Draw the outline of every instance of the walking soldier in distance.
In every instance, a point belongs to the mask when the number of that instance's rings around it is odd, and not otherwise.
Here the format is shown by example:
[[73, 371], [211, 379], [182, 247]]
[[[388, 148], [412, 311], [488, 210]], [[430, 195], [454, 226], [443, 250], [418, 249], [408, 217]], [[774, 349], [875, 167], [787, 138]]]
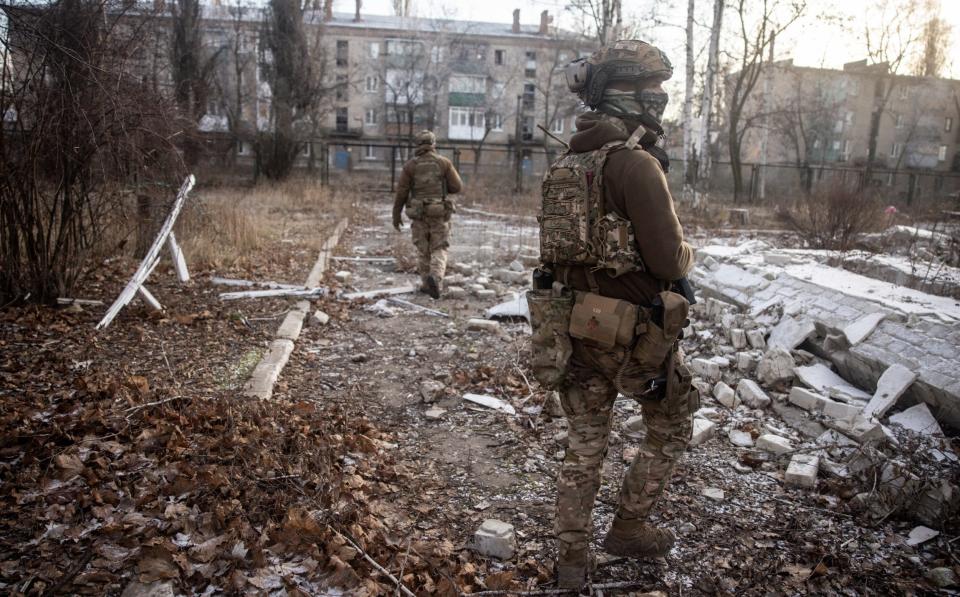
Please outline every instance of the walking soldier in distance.
[[613, 522], [602, 545], [610, 554], [638, 558], [658, 557], [667, 554], [676, 540], [670, 530], [653, 525], [650, 516], [691, 436], [692, 414], [699, 406], [699, 396], [679, 353], [678, 340], [694, 298], [685, 278], [693, 263], [693, 253], [683, 236], [665, 176], [669, 161], [658, 143], [664, 134], [660, 123], [668, 97], [660, 85], [672, 75], [671, 64], [660, 50], [640, 40], [621, 40], [567, 66], [567, 83], [591, 110], [578, 118], [568, 151], [552, 164], [543, 181], [540, 220], [541, 267], [534, 273], [534, 288], [528, 294], [533, 326], [533, 369], [540, 382], [559, 391], [568, 424], [568, 444], [559, 476], [555, 528], [558, 552], [557, 573], [561, 588], [581, 588], [593, 560], [589, 555], [593, 508], [608, 443], [614, 402], [619, 392], [639, 402], [647, 430], [646, 441], [625, 474]]
[[447, 263], [451, 217], [456, 208], [449, 195], [459, 193], [462, 188], [462, 181], [451, 161], [436, 152], [436, 135], [426, 130], [417, 134], [415, 157], [404, 164], [399, 180], [393, 210], [393, 226], [399, 231], [402, 225], [401, 213], [405, 210], [411, 221], [412, 237], [418, 252], [418, 271], [421, 277], [421, 290], [435, 299], [439, 298]]

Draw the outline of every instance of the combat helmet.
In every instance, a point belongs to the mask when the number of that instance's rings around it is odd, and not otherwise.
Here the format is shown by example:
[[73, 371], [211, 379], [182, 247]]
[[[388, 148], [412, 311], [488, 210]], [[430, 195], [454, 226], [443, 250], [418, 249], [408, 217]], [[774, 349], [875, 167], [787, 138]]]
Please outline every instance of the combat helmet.
[[436, 145], [436, 137], [434, 133], [428, 130], [423, 130], [416, 135], [415, 139], [415, 143], [418, 147], [426, 145], [430, 145], [431, 146]]
[[673, 67], [666, 55], [659, 48], [640, 40], [619, 40], [595, 52], [591, 56], [578, 59], [568, 65], [565, 72], [568, 88], [579, 96], [589, 108], [595, 108], [601, 101], [604, 90], [610, 82], [655, 78], [664, 81], [673, 75]]

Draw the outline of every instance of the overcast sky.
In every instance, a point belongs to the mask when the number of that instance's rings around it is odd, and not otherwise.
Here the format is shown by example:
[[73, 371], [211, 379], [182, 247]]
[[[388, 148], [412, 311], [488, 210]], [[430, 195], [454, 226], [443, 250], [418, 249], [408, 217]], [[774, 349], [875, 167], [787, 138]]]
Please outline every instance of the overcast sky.
[[[841, 67], [843, 63], [867, 57], [862, 36], [866, 18], [878, 18], [876, 8], [877, 0], [808, 0], [809, 8], [804, 19], [793, 26], [786, 38], [778, 42], [777, 58], [794, 58], [796, 63], [807, 66]], [[573, 27], [573, 15], [564, 10], [567, 0], [483, 0], [479, 1], [427, 0], [412, 0], [416, 16], [447, 16], [464, 19], [510, 23], [513, 9], [520, 8], [522, 23], [538, 25], [540, 12], [545, 9], [558, 16], [560, 25]], [[666, 50], [680, 75], [683, 68], [683, 55], [686, 0], [626, 0], [624, 10], [634, 16], [656, 1], [664, 21], [675, 24], [656, 27], [649, 35]], [[953, 27], [954, 38], [960, 37], [960, 0], [939, 0], [942, 17]], [[391, 0], [363, 0], [363, 11], [372, 14], [392, 14]], [[336, 11], [350, 12], [354, 10], [354, 0], [335, 0]], [[949, 65], [947, 76], [960, 79], [960, 64]], [[696, 0], [705, 15], [709, 15], [712, 0]], [[706, 45], [707, 30], [699, 27], [697, 45]], [[960, 63], [960, 44], [955, 41], [949, 55], [959, 56], [955, 62]], [[726, 16], [728, 25], [732, 25], [733, 14], [728, 7]], [[826, 13], [840, 18], [823, 19]], [[896, 9], [897, 0], [889, 0]]]

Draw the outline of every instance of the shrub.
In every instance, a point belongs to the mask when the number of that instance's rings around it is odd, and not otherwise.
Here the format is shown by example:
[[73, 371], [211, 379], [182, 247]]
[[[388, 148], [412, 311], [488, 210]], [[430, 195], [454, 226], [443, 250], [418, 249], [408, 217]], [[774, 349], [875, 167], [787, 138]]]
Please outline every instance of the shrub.
[[883, 211], [879, 202], [874, 198], [849, 186], [839, 185], [822, 191], [801, 197], [789, 208], [783, 214], [789, 225], [793, 228], [814, 248], [845, 251], [851, 248], [859, 235], [878, 229], [881, 225], [883, 218]]

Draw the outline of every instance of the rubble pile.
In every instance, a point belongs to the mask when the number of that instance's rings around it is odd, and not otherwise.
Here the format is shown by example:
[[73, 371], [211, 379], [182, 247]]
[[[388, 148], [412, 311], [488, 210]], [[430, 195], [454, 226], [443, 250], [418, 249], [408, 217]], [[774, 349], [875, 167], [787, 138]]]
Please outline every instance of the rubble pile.
[[[931, 387], [940, 380], [927, 368], [906, 359], [870, 363], [882, 372], [868, 386], [874, 368], [865, 375], [846, 378], [841, 373], [855, 369], [856, 346], [864, 347], [882, 325], [905, 327], [909, 318], [886, 305], [881, 314], [862, 314], [849, 301], [829, 304], [826, 288], [809, 294], [784, 271], [763, 253], [763, 262], [756, 261], [754, 251], [763, 245], [707, 248], [694, 275], [707, 297], [693, 307], [693, 324], [685, 330], [684, 348], [706, 406], [697, 413], [694, 443], [728, 441], [739, 448], [741, 464], [782, 472], [784, 485], [813, 490], [819, 486], [838, 488], [851, 510], [862, 511], [879, 519], [898, 514], [931, 526], [942, 524], [960, 506], [960, 465], [935, 415], [923, 398], [931, 392], [915, 391], [919, 382]], [[956, 321], [913, 315], [913, 326], [932, 323], [958, 329]], [[945, 407], [938, 401], [938, 413], [955, 412], [956, 404]], [[733, 256], [747, 262], [746, 268], [733, 264]], [[953, 393], [960, 387], [940, 383]]]

